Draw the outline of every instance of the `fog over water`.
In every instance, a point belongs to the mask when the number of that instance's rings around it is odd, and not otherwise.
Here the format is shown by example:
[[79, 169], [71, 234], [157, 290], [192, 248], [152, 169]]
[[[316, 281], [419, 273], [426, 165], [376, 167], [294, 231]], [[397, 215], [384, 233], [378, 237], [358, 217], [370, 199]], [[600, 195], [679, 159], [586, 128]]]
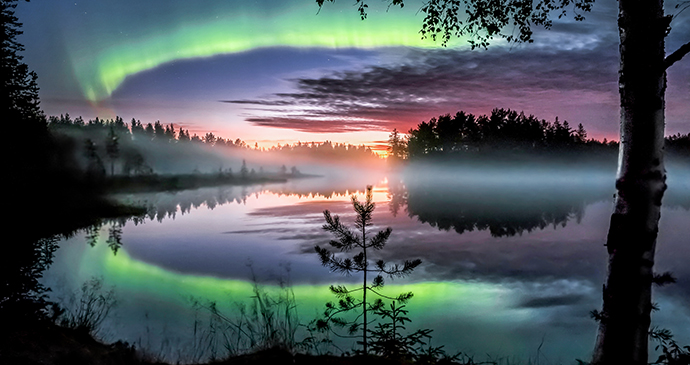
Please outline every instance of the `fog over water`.
[[[103, 276], [105, 285], [114, 285], [120, 303], [100, 334], [107, 339], [123, 339], [174, 358], [175, 351], [188, 345], [195, 314], [190, 305], [189, 296], [217, 300], [222, 308], [231, 312], [234, 302], [248, 302], [252, 294], [250, 282], [254, 274], [263, 285], [274, 285], [289, 272], [302, 322], [309, 322], [332, 298], [326, 286], [335, 283], [356, 283], [361, 277], [342, 277], [321, 266], [313, 246], [326, 244], [332, 237], [321, 228], [326, 208], [351, 227], [354, 218], [350, 196], [355, 193], [361, 201], [366, 184], [374, 185], [373, 231], [391, 226], [393, 232], [380, 257], [392, 263], [419, 258], [424, 262], [407, 278], [387, 281], [386, 289], [393, 293], [411, 290], [415, 295], [408, 305], [412, 322], [407, 329], [434, 328], [433, 344], [476, 355], [509, 356], [524, 360], [538, 356], [547, 363], [573, 363], [576, 358], [587, 359], [593, 346], [596, 327], [588, 312], [600, 307], [607, 258], [604, 244], [612, 207], [614, 172], [606, 169], [592, 170], [579, 168], [547, 169], [465, 168], [452, 173], [432, 168], [363, 174], [355, 171], [260, 186], [224, 186], [172, 193], [122, 195], [118, 199], [148, 205], [150, 214], [138, 224], [128, 220], [121, 228], [121, 246], [116, 255], [107, 247], [108, 225], [101, 227], [99, 240], [91, 248], [82, 234], [65, 241], [45, 278], [55, 298], [63, 297], [93, 276]], [[654, 300], [661, 309], [653, 314], [653, 324], [671, 329], [680, 343], [690, 343], [690, 247], [688, 240], [690, 236], [690, 172], [669, 165], [669, 188], [664, 199], [657, 248], [656, 272], [672, 271], [678, 279], [677, 284], [655, 289]]]

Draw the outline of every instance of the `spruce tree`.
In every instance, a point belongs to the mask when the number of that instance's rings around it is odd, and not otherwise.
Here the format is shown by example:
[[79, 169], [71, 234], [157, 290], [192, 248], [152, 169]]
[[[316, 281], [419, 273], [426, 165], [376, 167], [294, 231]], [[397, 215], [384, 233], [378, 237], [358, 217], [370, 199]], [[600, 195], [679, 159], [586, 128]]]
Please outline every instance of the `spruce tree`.
[[[347, 327], [350, 334], [355, 334], [361, 327], [363, 354], [368, 354], [367, 327], [369, 323], [367, 316], [368, 312], [380, 310], [383, 306], [382, 298], [394, 300], [405, 304], [414, 294], [410, 292], [401, 294], [396, 297], [390, 297], [382, 294], [380, 290], [384, 285], [383, 274], [392, 278], [408, 276], [415, 268], [421, 264], [421, 260], [406, 261], [401, 265], [389, 265], [382, 260], [378, 260], [374, 263], [370, 263], [372, 250], [377, 251], [383, 249], [392, 231], [390, 227], [380, 231], [371, 236], [366, 228], [371, 226], [372, 214], [375, 208], [373, 200], [372, 186], [367, 186], [365, 202], [361, 204], [354, 194], [351, 199], [356, 214], [355, 225], [357, 231], [353, 232], [341, 223], [338, 216], [332, 216], [328, 209], [323, 212], [326, 223], [322, 228], [333, 234], [336, 239], [330, 241], [329, 245], [341, 253], [345, 253], [356, 250], [356, 254], [350, 258], [342, 258], [340, 254], [332, 253], [328, 249], [317, 246], [315, 248], [323, 265], [338, 273], [349, 276], [353, 273], [363, 273], [362, 286], [351, 290], [342, 285], [330, 286], [330, 291], [339, 298], [339, 304], [327, 303], [323, 319], [317, 321], [317, 327], [323, 330], [330, 330], [331, 323], [340, 328]], [[342, 313], [359, 311], [354, 320], [349, 321], [340, 317]], [[372, 302], [368, 301], [367, 295], [370, 291], [378, 297]], [[361, 292], [361, 299], [355, 299], [351, 294]], [[367, 282], [370, 274], [375, 275], [371, 283]]]
[[115, 160], [117, 160], [120, 154], [119, 141], [119, 137], [115, 131], [114, 125], [111, 125], [108, 132], [105, 145], [106, 147], [106, 151], [108, 158], [110, 162], [111, 177], [114, 177], [114, 166]]
[[[45, 117], [39, 106], [37, 75], [23, 62], [21, 52], [25, 49], [17, 40], [17, 36], [22, 34], [21, 25], [14, 13], [17, 4], [17, 0], [1, 0], [0, 5], [0, 113], [9, 133], [4, 146], [7, 152], [5, 162], [6, 173], [5, 180], [9, 182], [9, 200], [4, 203], [13, 209], [6, 227], [29, 227], [9, 240], [11, 244], [10, 252], [0, 255], [0, 320], [4, 332], [10, 333], [14, 324], [27, 325], [31, 322], [43, 318], [44, 311], [48, 303], [45, 294], [47, 289], [39, 280], [43, 272], [52, 262], [53, 253], [57, 248], [56, 239], [40, 239], [51, 233], [53, 218], [44, 223], [31, 225], [26, 218], [35, 216], [37, 207], [50, 207], [56, 213], [61, 207], [63, 189], [70, 186], [67, 182], [68, 174], [56, 175], [65, 164], [64, 155], [50, 135]], [[59, 194], [49, 194], [45, 191], [55, 191]]]
[[0, 51], [1, 62], [0, 67], [0, 76], [2, 80], [0, 92], [0, 101], [4, 115], [4, 119], [8, 121], [22, 121], [23, 128], [30, 127], [26, 124], [32, 124], [31, 127], [42, 131], [45, 127], [45, 118], [39, 106], [38, 86], [36, 73], [29, 70], [28, 66], [22, 62], [23, 57], [20, 53], [25, 49], [17, 40], [17, 36], [22, 34], [21, 25], [14, 13], [17, 4], [17, 0], [1, 0], [0, 5], [0, 21], [2, 44]]

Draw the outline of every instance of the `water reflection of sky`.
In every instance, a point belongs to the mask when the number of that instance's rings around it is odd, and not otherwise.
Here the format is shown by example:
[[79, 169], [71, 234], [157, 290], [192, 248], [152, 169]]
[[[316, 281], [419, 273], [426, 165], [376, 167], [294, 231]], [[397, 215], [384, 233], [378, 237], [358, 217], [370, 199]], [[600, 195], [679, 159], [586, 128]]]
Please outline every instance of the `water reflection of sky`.
[[[151, 204], [168, 207], [158, 212], [158, 218], [138, 225], [129, 222], [123, 229], [123, 247], [115, 257], [103, 243], [89, 249], [78, 236], [63, 245], [46, 279], [58, 296], [68, 288], [77, 286], [92, 275], [103, 275], [107, 284], [116, 286], [121, 303], [108, 329], [110, 336], [134, 342], [159, 341], [167, 336], [182, 347], [193, 321], [187, 298], [191, 296], [220, 300], [225, 303], [246, 300], [252, 295], [248, 281], [254, 273], [263, 283], [274, 284], [289, 269], [303, 320], [310, 320], [331, 298], [325, 286], [335, 282], [357, 282], [357, 277], [343, 278], [320, 266], [314, 245], [324, 245], [331, 237], [321, 230], [324, 208], [341, 216], [342, 221], [352, 224], [353, 216], [348, 190], [339, 194], [289, 195], [290, 186], [277, 185], [254, 189], [234, 187], [204, 189], [194, 192], [197, 200], [186, 208], [178, 209], [176, 201], [191, 193], [159, 194], [145, 197], [129, 196], [130, 200], [147, 199]], [[372, 230], [391, 227], [394, 231], [380, 257], [391, 262], [420, 258], [424, 262], [409, 278], [388, 282], [388, 289], [394, 293], [410, 290], [416, 294], [409, 305], [413, 322], [409, 328], [427, 327], [434, 329], [434, 344], [478, 354], [512, 355], [523, 359], [534, 357], [541, 342], [542, 361], [571, 363], [576, 358], [587, 359], [593, 345], [596, 326], [588, 312], [599, 307], [606, 266], [606, 253], [603, 243], [607, 232], [612, 202], [603, 200], [586, 203], [579, 219], [506, 237], [496, 237], [486, 230], [474, 230], [460, 234], [421, 222], [410, 212], [400, 211], [394, 216], [389, 208], [390, 194], [385, 179], [374, 188], [376, 206]], [[690, 343], [690, 270], [686, 263], [689, 257], [690, 213], [686, 208], [664, 208], [662, 212], [656, 271], [673, 271], [680, 281], [675, 285], [656, 290], [655, 298], [662, 310], [654, 315], [653, 323], [672, 329], [682, 343]]]

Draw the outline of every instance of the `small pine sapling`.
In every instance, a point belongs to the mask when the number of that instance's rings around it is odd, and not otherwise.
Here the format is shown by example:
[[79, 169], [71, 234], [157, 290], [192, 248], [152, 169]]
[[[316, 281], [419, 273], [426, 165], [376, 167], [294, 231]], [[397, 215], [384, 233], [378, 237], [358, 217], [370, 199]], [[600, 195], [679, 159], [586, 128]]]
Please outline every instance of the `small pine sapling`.
[[431, 329], [422, 329], [407, 335], [403, 335], [402, 331], [406, 330], [405, 323], [412, 321], [407, 316], [408, 312], [403, 305], [397, 306], [394, 300], [388, 308], [382, 307], [377, 309], [376, 314], [387, 322], [377, 323], [375, 329], [371, 331], [370, 339], [371, 345], [371, 351], [376, 354], [391, 359], [416, 358], [419, 348], [425, 344], [424, 339], [430, 339]]
[[[356, 231], [352, 231], [341, 223], [338, 215], [332, 216], [328, 210], [323, 211], [326, 222], [322, 227], [336, 237], [328, 244], [341, 254], [332, 253], [327, 249], [316, 246], [315, 249], [321, 259], [321, 263], [333, 272], [337, 272], [347, 276], [357, 273], [363, 273], [362, 286], [354, 289], [349, 289], [341, 285], [329, 287], [331, 291], [339, 300], [337, 304], [330, 302], [326, 304], [325, 317], [316, 322], [317, 328], [325, 331], [331, 329], [331, 324], [341, 328], [348, 327], [349, 334], [353, 336], [361, 329], [362, 346], [364, 355], [368, 353], [367, 326], [369, 322], [367, 318], [367, 312], [380, 311], [383, 306], [382, 298], [394, 300], [400, 303], [405, 303], [413, 296], [413, 292], [403, 293], [394, 298], [384, 295], [379, 291], [384, 285], [384, 275], [394, 278], [408, 276], [417, 266], [421, 265], [421, 260], [407, 260], [401, 265], [388, 265], [382, 259], [370, 264], [370, 255], [372, 250], [382, 250], [392, 231], [390, 227], [380, 231], [372, 236], [368, 236], [367, 227], [371, 226], [372, 214], [375, 208], [373, 201], [372, 186], [367, 186], [365, 202], [361, 204], [354, 194], [351, 199], [356, 214], [355, 225]], [[358, 313], [353, 320], [346, 320], [339, 315], [354, 311]], [[367, 295], [370, 291], [378, 297], [372, 303], [367, 301]], [[352, 257], [343, 258], [342, 254], [355, 251]], [[361, 299], [353, 297], [352, 294], [361, 291]], [[368, 282], [369, 274], [375, 275], [371, 283]]]

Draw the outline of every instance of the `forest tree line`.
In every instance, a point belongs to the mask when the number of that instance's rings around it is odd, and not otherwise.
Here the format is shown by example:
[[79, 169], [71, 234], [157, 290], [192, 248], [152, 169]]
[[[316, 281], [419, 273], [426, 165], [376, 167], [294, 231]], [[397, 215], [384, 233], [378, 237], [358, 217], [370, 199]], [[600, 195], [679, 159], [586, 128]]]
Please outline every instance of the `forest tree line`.
[[[253, 153], [272, 154], [280, 155], [275, 160], [289, 161], [304, 157], [320, 160], [344, 160], [379, 159], [370, 147], [339, 143], [325, 142], [298, 143], [273, 146], [269, 148], [259, 148], [258, 144], [251, 146], [238, 138], [234, 140], [221, 137], [209, 132], [202, 136], [192, 134], [181, 127], [177, 128], [172, 124], [164, 124], [159, 121], [145, 124], [133, 118], [128, 124], [119, 115], [113, 119], [101, 119], [97, 118], [86, 121], [82, 117], [72, 118], [67, 114], [57, 116], [50, 116], [47, 121], [50, 131], [71, 140], [71, 152], [82, 161], [82, 167], [91, 177], [106, 176], [135, 176], [148, 175], [158, 172], [154, 163], [149, 161], [153, 156], [163, 154], [183, 155], [187, 163], [182, 162], [182, 157], [178, 158], [176, 171], [199, 172], [195, 164], [202, 160], [208, 161], [208, 156], [199, 155], [200, 150], [220, 152], [218, 156], [233, 155], [233, 150], [243, 156]], [[218, 160], [214, 166], [215, 171], [232, 174], [232, 169], [222, 167], [223, 161]], [[286, 167], [275, 168], [279, 174], [286, 174]], [[290, 174], [300, 173], [295, 166], [290, 168]], [[240, 172], [249, 171], [244, 161]], [[259, 167], [259, 173], [264, 171]]]
[[355, 145], [343, 143], [334, 143], [328, 140], [324, 142], [297, 142], [292, 144], [276, 145], [265, 150], [270, 153], [277, 153], [285, 156], [297, 158], [310, 156], [332, 161], [338, 161], [350, 159], [360, 160], [379, 160], [378, 156], [370, 147], [363, 145]]
[[[618, 142], [588, 138], [586, 129], [580, 123], [576, 128], [572, 128], [567, 121], [560, 122], [558, 117], [552, 122], [509, 109], [494, 109], [490, 114], [477, 116], [460, 110], [454, 115], [446, 114], [422, 122], [410, 130], [404, 135], [395, 129], [389, 136], [388, 147], [389, 155], [397, 160], [412, 160], [424, 157], [434, 157], [491, 155], [496, 153], [569, 155], [582, 152], [615, 155], [618, 150]], [[690, 133], [686, 135], [678, 134], [666, 138], [666, 149], [670, 154], [690, 157]]]

